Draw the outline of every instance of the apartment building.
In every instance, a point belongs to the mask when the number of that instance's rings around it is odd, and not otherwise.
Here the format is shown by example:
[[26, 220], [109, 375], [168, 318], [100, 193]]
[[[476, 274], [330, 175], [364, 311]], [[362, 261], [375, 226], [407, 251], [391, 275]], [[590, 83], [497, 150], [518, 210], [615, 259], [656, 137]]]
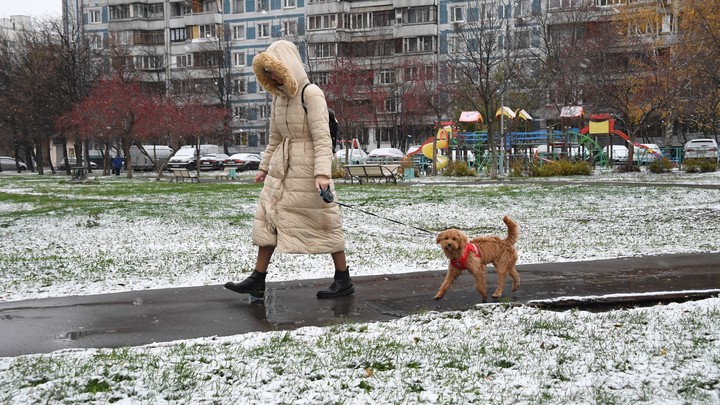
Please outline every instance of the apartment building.
[[[154, 84], [161, 91], [198, 97], [209, 103], [227, 106], [233, 113], [231, 142], [239, 148], [261, 149], [267, 141], [270, 98], [255, 81], [251, 66], [253, 57], [280, 37], [298, 43], [313, 81], [322, 87], [327, 84], [339, 58], [350, 58], [374, 73], [372, 80], [387, 96], [383, 99], [368, 99], [361, 93], [356, 94], [358, 104], [372, 102], [380, 112], [374, 120], [358, 123], [349, 135], [362, 139], [364, 145], [388, 144], [407, 135], [399, 133], [399, 91], [421, 66], [433, 72], [427, 76], [431, 82], [453, 80], [448, 65], [462, 31], [472, 29], [471, 23], [490, 18], [497, 33], [497, 46], [502, 48], [511, 46], [531, 57], [538, 54], [528, 51], [539, 44], [539, 16], [557, 15], [584, 2], [579, 0], [352, 0], [64, 0], [64, 17], [81, 25], [95, 48], [103, 49], [113, 68], [131, 70], [143, 81]], [[613, 7], [628, 0], [588, 0], [599, 9], [612, 11]], [[435, 118], [430, 115], [424, 124], [401, 129], [406, 132], [427, 130]], [[553, 109], [538, 109], [535, 113], [541, 123]], [[663, 27], [672, 25], [670, 15], [663, 22]]]

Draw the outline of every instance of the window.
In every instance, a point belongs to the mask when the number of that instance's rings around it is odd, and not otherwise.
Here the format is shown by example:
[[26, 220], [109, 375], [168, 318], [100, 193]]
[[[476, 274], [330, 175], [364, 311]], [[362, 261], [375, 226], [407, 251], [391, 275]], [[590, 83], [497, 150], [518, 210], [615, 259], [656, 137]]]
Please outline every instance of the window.
[[512, 17], [512, 6], [509, 4], [501, 4], [498, 8], [498, 18], [501, 19], [508, 19]]
[[514, 38], [515, 42], [515, 49], [526, 49], [530, 47], [530, 32], [528, 31], [517, 31], [515, 34]]
[[270, 106], [268, 105], [260, 105], [258, 108], [258, 119], [269, 119], [270, 117]]
[[175, 66], [180, 68], [181, 67], [185, 67], [192, 66], [192, 56], [193, 55], [190, 54], [186, 55], [179, 55], [175, 56]]
[[395, 72], [391, 70], [383, 70], [379, 72], [378, 78], [379, 84], [393, 84], [396, 82], [395, 77]]
[[186, 55], [177, 55], [175, 58], [175, 64], [177, 68], [189, 67], [192, 66], [192, 57], [191, 53]]
[[497, 40], [497, 49], [500, 50], [507, 49], [505, 48], [506, 42], [506, 38], [504, 34], [499, 34]]
[[374, 12], [372, 16], [372, 23], [373, 27], [383, 27], [390, 26], [394, 25], [395, 15], [394, 11], [389, 10], [387, 11], [382, 11]]
[[[549, 0], [548, 4], [548, 8], [570, 8], [574, 6], [578, 6], [582, 5], [582, 0]], [[605, 2], [609, 5], [610, 4], [618, 4], [625, 3], [627, 0], [608, 0]]]
[[540, 16], [542, 12], [541, 0], [532, 0], [531, 12], [533, 16]]
[[405, 81], [420, 80], [428, 80], [434, 78], [434, 70], [432, 66], [414, 66], [405, 68], [403, 74], [403, 78]]
[[296, 0], [283, 0], [283, 8], [295, 8], [296, 6]]
[[101, 19], [101, 10], [99, 9], [90, 9], [88, 12], [88, 19], [90, 24], [98, 24], [102, 22]]
[[209, 24], [205, 25], [200, 25], [199, 28], [200, 38], [212, 38], [216, 37], [215, 25], [213, 24]]
[[233, 106], [232, 109], [233, 118], [237, 120], [244, 121], [248, 119], [247, 114], [247, 110], [245, 107], [241, 106]]
[[394, 132], [393, 128], [379, 128], [379, 133], [380, 141], [383, 142], [390, 142], [393, 137]]
[[137, 4], [136, 15], [137, 16], [150, 19], [160, 19], [164, 17], [164, 5], [161, 3], [157, 3], [155, 4]]
[[312, 74], [312, 82], [322, 87], [323, 86], [329, 84], [329, 76], [328, 72], [316, 72]]
[[328, 14], [322, 15], [309, 16], [307, 20], [307, 25], [309, 30], [332, 29], [337, 28], [337, 18], [336, 14]]
[[269, 4], [269, 0], [257, 0], [256, 3], [256, 10], [261, 11], [269, 11], [270, 9]]
[[534, 48], [539, 48], [541, 45], [542, 38], [541, 37], [541, 32], [539, 28], [536, 27], [532, 29], [531, 46]]
[[461, 6], [451, 6], [449, 11], [450, 19], [451, 22], [463, 22], [464, 20], [464, 8]]
[[465, 44], [465, 42], [462, 37], [455, 36], [453, 37], [449, 37], [448, 40], [448, 47], [449, 53], [461, 53], [467, 50]]
[[90, 47], [93, 49], [102, 49], [103, 47], [103, 38], [102, 34], [95, 34], [90, 36]]
[[113, 44], [120, 45], [126, 45], [131, 44], [131, 40], [132, 36], [130, 31], [115, 31], [110, 33], [110, 37]]
[[247, 92], [247, 80], [243, 78], [242, 78], [233, 79], [232, 86], [233, 95], [234, 94], [246, 94]]
[[124, 4], [126, 5], [110, 6], [110, 20], [125, 19], [130, 18], [130, 8], [128, 4]]
[[143, 55], [141, 56], [136, 56], [134, 61], [135, 63], [135, 67], [142, 70], [157, 70], [163, 68], [163, 60], [162, 56]]
[[245, 0], [233, 0], [232, 7], [232, 11], [235, 13], [244, 13], [245, 11]]
[[232, 39], [235, 40], [244, 40], [245, 38], [245, 25], [233, 25], [232, 28]]
[[187, 40], [187, 30], [184, 28], [177, 28], [175, 29], [171, 29], [170, 32], [170, 38], [172, 42], [183, 42]]
[[403, 51], [407, 53], [420, 52], [428, 52], [433, 51], [433, 36], [421, 36], [423, 37], [403, 38]]
[[285, 35], [296, 35], [298, 34], [297, 25], [297, 21], [284, 21], [282, 24], [283, 29], [282, 27], [283, 33]]
[[411, 24], [422, 23], [435, 22], [436, 17], [435, 6], [426, 6], [424, 7], [410, 7], [403, 9], [402, 20], [403, 24]]
[[313, 44], [312, 49], [311, 47], [312, 53], [313, 58], [330, 58], [334, 56], [333, 53], [334, 48], [332, 47], [330, 43], [321, 43], [319, 44]]
[[268, 23], [261, 23], [257, 25], [258, 34], [258, 38], [269, 38], [271, 34], [270, 33], [270, 24]]
[[389, 113], [393, 113], [398, 112], [397, 105], [397, 98], [392, 96], [387, 98], [386, 99], [384, 104], [385, 108], [385, 112]]
[[246, 56], [245, 52], [240, 52], [236, 53], [233, 53], [233, 65], [236, 67], [241, 67], [246, 65]]

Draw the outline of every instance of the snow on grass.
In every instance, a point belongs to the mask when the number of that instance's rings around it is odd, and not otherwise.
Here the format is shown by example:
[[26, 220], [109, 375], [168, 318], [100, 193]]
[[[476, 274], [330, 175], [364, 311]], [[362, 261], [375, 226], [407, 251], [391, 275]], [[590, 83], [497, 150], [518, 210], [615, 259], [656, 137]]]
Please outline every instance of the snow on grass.
[[[235, 183], [211, 184], [170, 184], [149, 178], [102, 178], [84, 185], [60, 182], [55, 178], [9, 176], [0, 178], [0, 234], [5, 242], [0, 247], [0, 300], [11, 300], [196, 285], [209, 285], [242, 278], [254, 267], [255, 248], [251, 245], [251, 225], [260, 186]], [[501, 218], [507, 213], [521, 225], [521, 235], [517, 245], [521, 264], [601, 259], [671, 253], [720, 252], [720, 190], [658, 186], [624, 187], [603, 183], [593, 185], [550, 182], [530, 184], [508, 182], [485, 184], [444, 184], [426, 180], [408, 182], [400, 188], [381, 185], [338, 185], [338, 197], [342, 202], [371, 213], [410, 225], [404, 226], [348, 207], [341, 207], [349, 263], [355, 276], [444, 269], [447, 263], [434, 242], [436, 231], [455, 226], [470, 234], [506, 234]], [[328, 277], [333, 273], [329, 255], [276, 255], [270, 267], [269, 282]], [[430, 230], [427, 234], [412, 227]]]
[[[499, 304], [481, 305], [469, 312], [423, 313], [391, 322], [304, 328], [289, 332], [254, 333], [222, 338], [213, 337], [118, 349], [64, 350], [48, 354], [0, 358], [0, 403], [570, 403], [718, 403], [720, 399], [720, 298], [695, 302], [598, 313], [578, 311], [555, 312]], [[665, 254], [720, 251], [720, 189], [676, 186], [681, 184], [720, 185], [718, 174], [690, 175], [615, 174], [610, 172], [575, 178], [551, 179], [529, 184], [510, 181], [445, 184], [436, 179], [413, 180], [400, 187], [337, 185], [340, 201], [387, 218], [432, 231], [428, 234], [347, 208], [341, 207], [351, 269], [356, 276], [442, 269], [447, 263], [434, 242], [434, 231], [453, 226], [472, 234], [506, 233], [501, 217], [508, 213], [521, 225], [520, 264]], [[253, 267], [255, 249], [251, 246], [250, 229], [259, 187], [241, 183], [168, 185], [140, 175], [131, 180], [107, 176], [81, 185], [60, 181], [57, 176], [0, 176], [0, 299], [8, 300], [222, 283], [243, 278]], [[328, 255], [276, 255], [270, 270], [269, 281], [329, 277], [333, 269]], [[622, 182], [647, 183], [640, 187], [621, 187]]]
[[112, 349], [68, 350], [47, 354], [0, 359], [0, 400], [9, 403], [241, 403], [245, 404], [390, 403], [506, 403], [510, 404], [647, 403], [718, 403], [720, 372], [720, 298], [661, 307], [594, 313], [579, 311], [552, 312], [526, 307], [510, 307], [498, 304], [482, 305], [467, 312], [425, 313], [386, 323], [348, 324], [322, 328], [308, 327], [289, 332], [252, 333], [233, 337], [214, 337], [143, 346]]

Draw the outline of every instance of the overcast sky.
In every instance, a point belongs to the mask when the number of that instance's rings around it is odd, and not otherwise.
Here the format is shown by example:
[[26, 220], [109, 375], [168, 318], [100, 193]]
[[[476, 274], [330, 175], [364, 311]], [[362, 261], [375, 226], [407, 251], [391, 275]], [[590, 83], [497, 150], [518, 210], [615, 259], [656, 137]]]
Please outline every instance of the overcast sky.
[[61, 17], [62, 0], [0, 0], [0, 17], [6, 18], [12, 15], [28, 15], [34, 17]]

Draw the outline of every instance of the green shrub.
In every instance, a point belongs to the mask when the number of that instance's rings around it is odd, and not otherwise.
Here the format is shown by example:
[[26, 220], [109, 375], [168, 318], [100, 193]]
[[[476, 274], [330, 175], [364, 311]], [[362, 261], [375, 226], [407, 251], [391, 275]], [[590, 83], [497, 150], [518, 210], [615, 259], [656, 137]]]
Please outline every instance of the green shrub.
[[689, 159], [684, 162], [685, 171], [688, 173], [698, 173], [713, 172], [718, 170], [718, 166], [716, 160], [706, 159]]
[[542, 177], [562, 176], [583, 175], [590, 175], [592, 172], [592, 166], [587, 162], [571, 162], [565, 159], [547, 162], [538, 168], [537, 172], [537, 176]]
[[668, 172], [672, 169], [673, 165], [671, 161], [667, 157], [663, 157], [663, 158], [655, 160], [648, 165], [648, 170], [653, 173], [664, 173]]
[[468, 166], [467, 162], [459, 160], [455, 160], [448, 163], [447, 167], [442, 172], [444, 176], [469, 177], [476, 176], [477, 174], [476, 170]]

